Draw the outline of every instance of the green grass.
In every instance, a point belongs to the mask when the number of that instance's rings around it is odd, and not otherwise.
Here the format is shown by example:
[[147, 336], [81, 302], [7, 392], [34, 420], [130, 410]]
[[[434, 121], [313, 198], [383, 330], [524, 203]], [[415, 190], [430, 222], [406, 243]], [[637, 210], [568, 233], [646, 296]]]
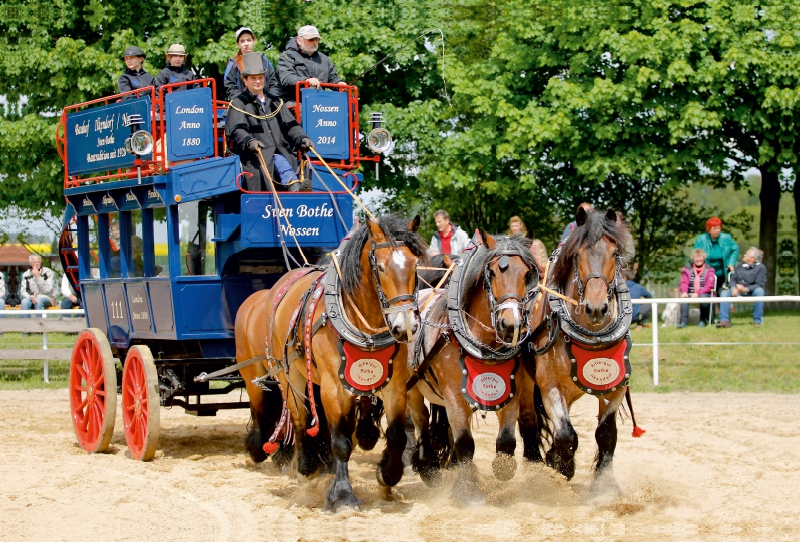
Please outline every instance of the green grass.
[[[652, 376], [652, 348], [648, 346], [634, 346], [631, 354], [632, 370], [632, 390], [637, 391], [673, 392], [678, 391], [713, 392], [717, 391], [795, 393], [800, 392], [800, 345], [781, 345], [777, 342], [800, 342], [800, 314], [793, 312], [766, 312], [764, 327], [757, 329], [753, 326], [750, 311], [737, 312], [732, 315], [733, 327], [725, 329], [688, 327], [681, 330], [674, 328], [659, 328], [660, 386], [654, 386]], [[44, 383], [42, 377], [43, 361], [0, 361], [0, 390], [13, 390], [43, 388], [62, 388], [67, 386], [69, 361], [50, 361], [50, 384]], [[20, 333], [6, 333], [0, 340], [0, 348], [41, 348], [41, 334], [32, 334], [24, 339]], [[50, 348], [64, 348], [73, 346], [76, 335], [52, 333], [47, 336]], [[771, 344], [700, 346], [684, 344], [668, 345], [663, 343], [686, 343], [690, 342], [758, 342]], [[652, 328], [632, 332], [633, 343], [651, 343]]]
[[[67, 387], [69, 372], [69, 361], [49, 361], [49, 368], [50, 384], [43, 381], [43, 370], [44, 360], [0, 360], [0, 390], [21, 390], [41, 388], [63, 388]], [[23, 337], [21, 333], [7, 332], [0, 339], [0, 348], [30, 348], [37, 349], [42, 347], [42, 334], [32, 333], [27, 337]], [[62, 333], [48, 333], [48, 348], [70, 348], [74, 345], [77, 335], [70, 335]]]
[[[724, 328], [691, 326], [683, 329], [659, 328], [659, 386], [653, 386], [652, 346], [634, 346], [631, 354], [632, 370], [631, 386], [634, 391], [673, 392], [678, 391], [713, 392], [717, 391], [795, 393], [800, 391], [800, 344], [788, 345], [778, 344], [788, 342], [800, 343], [800, 314], [793, 312], [766, 312], [762, 328], [754, 328], [751, 310], [732, 314], [732, 328]], [[686, 343], [691, 342], [755, 342], [771, 344], [729, 345], [716, 346], [679, 344], [669, 345], [663, 343]], [[652, 328], [631, 332], [634, 343], [652, 343]]]

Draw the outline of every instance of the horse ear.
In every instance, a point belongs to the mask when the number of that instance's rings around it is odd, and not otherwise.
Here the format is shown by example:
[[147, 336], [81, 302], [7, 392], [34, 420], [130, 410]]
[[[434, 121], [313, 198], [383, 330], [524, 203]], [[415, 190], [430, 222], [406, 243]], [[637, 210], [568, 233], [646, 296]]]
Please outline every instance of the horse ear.
[[575, 218], [576, 224], [579, 226], [583, 226], [586, 222], [588, 215], [586, 211], [583, 207], [580, 207], [577, 212]]
[[378, 244], [387, 242], [386, 237], [383, 231], [380, 226], [376, 222], [369, 218], [366, 218], [369, 231], [370, 238]]
[[616, 223], [617, 219], [617, 213], [612, 209], [608, 209], [605, 216], [606, 220]]
[[447, 254], [443, 254], [443, 264], [445, 268], [449, 268], [452, 264], [453, 263], [453, 259], [448, 255]]
[[479, 228], [479, 234], [481, 238], [483, 245], [489, 250], [496, 250], [497, 246], [495, 239], [490, 235], [482, 228]]
[[407, 227], [408, 231], [416, 233], [417, 232], [420, 225], [420, 216], [416, 215], [413, 220], [408, 223]]
[[525, 238], [526, 238], [532, 241], [534, 240], [534, 235], [532, 231], [530, 230], [525, 232]]

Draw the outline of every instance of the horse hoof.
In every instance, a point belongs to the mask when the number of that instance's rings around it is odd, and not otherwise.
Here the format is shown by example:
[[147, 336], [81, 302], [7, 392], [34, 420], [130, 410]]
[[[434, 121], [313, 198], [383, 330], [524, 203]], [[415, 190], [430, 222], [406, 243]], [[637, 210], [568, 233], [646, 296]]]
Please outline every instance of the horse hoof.
[[502, 454], [498, 454], [492, 464], [494, 474], [497, 479], [504, 482], [512, 479], [516, 473], [517, 467], [517, 463], [513, 456]]
[[440, 470], [436, 468], [427, 468], [429, 469], [424, 469], [419, 472], [420, 477], [427, 487], [436, 487], [440, 485], [442, 481], [442, 474]]
[[319, 476], [318, 472], [311, 473], [310, 475], [306, 476], [304, 475], [299, 472], [297, 472], [297, 479], [298, 483], [303, 484], [307, 483], [311, 481]]
[[379, 496], [382, 500], [389, 501], [399, 501], [403, 500], [403, 496], [391, 487], [387, 486], [379, 486]]
[[329, 495], [326, 500], [324, 511], [336, 513], [341, 507], [348, 507], [360, 513], [363, 501], [357, 498], [353, 492], [347, 493], [340, 492], [337, 496], [333, 498]]

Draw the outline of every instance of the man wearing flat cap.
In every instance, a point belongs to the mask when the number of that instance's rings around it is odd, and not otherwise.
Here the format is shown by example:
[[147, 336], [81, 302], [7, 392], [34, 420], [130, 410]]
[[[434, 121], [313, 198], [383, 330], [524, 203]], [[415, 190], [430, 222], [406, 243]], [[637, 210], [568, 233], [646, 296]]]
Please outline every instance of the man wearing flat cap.
[[[306, 152], [313, 144], [281, 99], [270, 98], [265, 91], [265, 70], [259, 53], [248, 53], [243, 55], [242, 80], [247, 89], [231, 101], [227, 114], [226, 133], [231, 150], [240, 156], [243, 171], [252, 174], [243, 176], [243, 186], [250, 191], [271, 191], [270, 183], [290, 191], [300, 191], [297, 161], [293, 151], [298, 148]], [[267, 172], [261, 166], [259, 152], [263, 157]]]
[[[247, 27], [241, 27], [236, 32], [236, 40], [239, 50], [235, 56], [229, 59], [224, 74], [224, 85], [228, 102], [232, 100], [246, 89], [240, 76], [243, 65], [243, 54], [254, 53], [254, 48], [257, 41], [251, 29]], [[274, 67], [262, 52], [261, 56], [265, 79], [265, 94], [272, 98], [281, 98], [281, 93]]]
[[[140, 47], [136, 46], [130, 46], [125, 49], [122, 56], [126, 66], [124, 73], [118, 78], [118, 92], [122, 93], [154, 85], [155, 77], [144, 70], [143, 65], [146, 56]], [[123, 97], [123, 100], [137, 97], [133, 94]]]
[[295, 84], [300, 81], [306, 81], [311, 87], [320, 88], [320, 83], [346, 85], [337, 72], [332, 62], [328, 56], [318, 51], [320, 36], [318, 29], [310, 24], [299, 28], [297, 37], [290, 39], [279, 59], [278, 73], [284, 100], [288, 102], [295, 100]]
[[[195, 74], [190, 70], [184, 67], [185, 60], [188, 55], [183, 45], [179, 44], [172, 44], [166, 53], [167, 65], [164, 69], [160, 71], [155, 80], [155, 86], [160, 91], [160, 87], [164, 85], [169, 84], [192, 81], [196, 79]], [[188, 90], [202, 86], [198, 83], [193, 85], [184, 85], [179, 87], [175, 87], [172, 91]]]

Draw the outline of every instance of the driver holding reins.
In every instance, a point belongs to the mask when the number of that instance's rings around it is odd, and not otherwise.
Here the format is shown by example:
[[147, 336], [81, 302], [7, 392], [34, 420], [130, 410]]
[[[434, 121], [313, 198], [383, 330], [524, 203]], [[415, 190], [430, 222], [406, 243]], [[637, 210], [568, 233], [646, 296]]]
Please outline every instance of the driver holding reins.
[[[265, 94], [265, 72], [260, 53], [243, 54], [242, 80], [247, 90], [231, 101], [227, 114], [226, 133], [232, 151], [239, 154], [244, 172], [253, 174], [244, 176], [243, 187], [250, 191], [262, 191], [271, 190], [270, 182], [289, 191], [299, 191], [302, 185], [298, 177], [298, 163], [293, 151], [298, 148], [305, 152], [313, 146], [311, 141], [281, 99], [273, 98]], [[311, 190], [310, 178], [305, 178], [303, 190]], [[267, 172], [261, 166], [259, 153], [263, 156]]]

